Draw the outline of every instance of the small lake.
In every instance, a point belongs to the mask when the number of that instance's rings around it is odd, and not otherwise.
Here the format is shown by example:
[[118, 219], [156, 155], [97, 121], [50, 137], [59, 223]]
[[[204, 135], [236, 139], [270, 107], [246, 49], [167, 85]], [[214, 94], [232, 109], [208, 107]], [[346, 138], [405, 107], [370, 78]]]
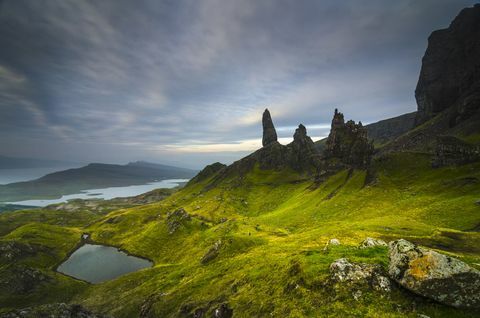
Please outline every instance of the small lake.
[[85, 244], [78, 249], [63, 263], [57, 269], [57, 271], [66, 275], [92, 283], [99, 283], [113, 279], [128, 273], [134, 272], [146, 268], [152, 267], [153, 263], [145, 259], [129, 255], [117, 248], [103, 245]]
[[7, 202], [8, 204], [15, 205], [33, 206], [40, 207], [44, 207], [51, 204], [63, 203], [73, 199], [105, 199], [105, 200], [122, 197], [129, 197], [138, 195], [160, 188], [173, 188], [177, 186], [181, 183], [188, 182], [190, 179], [167, 179], [169, 180], [164, 180], [141, 185], [137, 185], [121, 187], [113, 187], [98, 189], [91, 189], [82, 191], [76, 194], [65, 195], [58, 199], [28, 200], [13, 202]]

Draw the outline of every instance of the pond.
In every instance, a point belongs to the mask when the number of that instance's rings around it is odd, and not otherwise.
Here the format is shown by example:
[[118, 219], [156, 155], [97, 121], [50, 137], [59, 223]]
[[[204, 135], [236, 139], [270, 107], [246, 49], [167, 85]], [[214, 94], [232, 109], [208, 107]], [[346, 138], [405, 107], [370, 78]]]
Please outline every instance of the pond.
[[85, 244], [78, 249], [64, 262], [57, 268], [57, 271], [66, 275], [92, 283], [99, 283], [113, 279], [125, 274], [133, 272], [153, 266], [152, 261], [129, 255], [115, 247], [92, 244]]

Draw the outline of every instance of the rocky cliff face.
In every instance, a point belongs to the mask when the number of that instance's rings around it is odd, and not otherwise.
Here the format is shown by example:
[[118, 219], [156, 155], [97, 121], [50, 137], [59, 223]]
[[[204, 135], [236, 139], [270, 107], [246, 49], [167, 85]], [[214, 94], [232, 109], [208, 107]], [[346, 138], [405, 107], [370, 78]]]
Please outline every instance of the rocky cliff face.
[[438, 136], [437, 139], [437, 144], [432, 163], [432, 167], [438, 167], [465, 164], [479, 160], [480, 160], [480, 146], [475, 146], [468, 144], [464, 142], [459, 139], [452, 136]]
[[430, 35], [427, 49], [423, 58], [421, 71], [415, 94], [418, 106], [417, 124], [420, 124], [431, 118], [440, 112], [456, 104], [459, 108], [456, 117], [451, 121], [458, 122], [479, 108], [480, 92], [480, 3], [471, 8], [463, 9], [447, 29], [437, 30]]
[[335, 111], [331, 126], [331, 130], [326, 142], [326, 147], [324, 153], [325, 158], [328, 159], [336, 158], [345, 164], [357, 167], [366, 167], [370, 162], [374, 150], [372, 142], [367, 139], [367, 131], [360, 121], [357, 125], [352, 119], [345, 123], [343, 114], [339, 112], [336, 108]]

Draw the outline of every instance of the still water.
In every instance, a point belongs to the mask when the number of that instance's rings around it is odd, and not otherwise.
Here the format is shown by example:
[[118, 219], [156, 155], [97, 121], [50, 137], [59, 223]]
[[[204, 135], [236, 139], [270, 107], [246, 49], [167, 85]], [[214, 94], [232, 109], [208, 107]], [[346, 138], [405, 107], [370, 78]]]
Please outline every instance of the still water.
[[125, 274], [137, 271], [144, 268], [152, 267], [153, 263], [147, 260], [126, 254], [125, 252], [121, 251], [114, 247], [101, 245], [85, 244], [78, 249], [63, 263], [57, 269], [58, 272], [92, 283], [99, 283], [113, 279]]
[[58, 199], [28, 200], [12, 202], [8, 202], [8, 204], [43, 207], [52, 204], [62, 203], [72, 199], [92, 199], [94, 198], [107, 200], [119, 197], [127, 197], [139, 195], [152, 190], [160, 188], [173, 188], [184, 182], [188, 182], [188, 179], [169, 179], [156, 182], [148, 183], [149, 184], [120, 187], [113, 187], [98, 189], [91, 189], [82, 191], [76, 194], [65, 195]]

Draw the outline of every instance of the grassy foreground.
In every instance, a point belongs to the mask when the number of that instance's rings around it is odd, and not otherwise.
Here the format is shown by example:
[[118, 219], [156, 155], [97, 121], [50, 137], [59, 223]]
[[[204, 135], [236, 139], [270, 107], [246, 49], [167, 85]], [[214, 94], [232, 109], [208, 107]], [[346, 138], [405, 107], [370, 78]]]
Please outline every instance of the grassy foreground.
[[[0, 311], [53, 302], [79, 303], [92, 310], [121, 317], [185, 317], [200, 307], [209, 311], [226, 301], [234, 311], [234, 317], [417, 317], [419, 313], [434, 317], [478, 317], [478, 312], [450, 308], [413, 295], [399, 288], [386, 297], [366, 289], [360, 299], [354, 300], [350, 291], [336, 288], [328, 283], [329, 264], [342, 256], [357, 262], [388, 264], [387, 248], [357, 249], [358, 244], [368, 236], [388, 240], [403, 238], [448, 253], [480, 269], [480, 163], [432, 170], [428, 156], [414, 153], [400, 153], [376, 160], [371, 171], [341, 171], [319, 184], [292, 171], [266, 171], [256, 168], [245, 176], [231, 175], [213, 188], [207, 187], [213, 178], [189, 185], [165, 199], [156, 203], [104, 212], [85, 210], [74, 211], [36, 210], [4, 213], [0, 215], [0, 243], [15, 242], [33, 247], [34, 252], [20, 254], [12, 259], [0, 258], [0, 277], [11, 277], [17, 268], [34, 268], [46, 277], [30, 292], [12, 292], [7, 289], [0, 290]], [[155, 266], [102, 284], [92, 285], [56, 273], [52, 270], [78, 245], [83, 232], [89, 232], [95, 241], [120, 247], [134, 254], [154, 260]], [[181, 208], [191, 215], [190, 219], [173, 219], [169, 213]], [[330, 238], [338, 238], [343, 245], [324, 248]], [[172, 230], [172, 221], [179, 226]]]

